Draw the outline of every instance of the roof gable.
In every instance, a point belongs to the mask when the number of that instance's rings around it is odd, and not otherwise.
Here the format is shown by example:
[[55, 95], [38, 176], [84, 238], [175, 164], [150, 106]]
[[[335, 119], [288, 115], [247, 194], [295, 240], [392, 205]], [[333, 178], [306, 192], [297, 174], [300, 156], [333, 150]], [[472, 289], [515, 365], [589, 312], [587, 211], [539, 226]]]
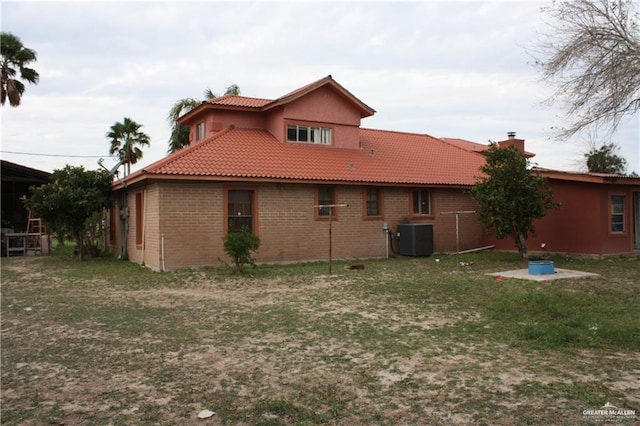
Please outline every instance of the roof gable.
[[330, 87], [338, 93], [345, 99], [360, 111], [361, 119], [375, 114], [375, 110], [370, 107], [356, 97], [341, 85], [334, 80], [330, 74], [328, 76], [293, 91], [277, 99], [265, 106], [265, 109], [269, 109], [290, 103], [322, 87]]
[[208, 109], [229, 109], [262, 112], [292, 103], [314, 91], [324, 87], [329, 87], [337, 93], [358, 111], [361, 118], [367, 117], [374, 114], [375, 110], [370, 107], [360, 100], [338, 83], [330, 75], [293, 91], [277, 99], [273, 100], [261, 98], [253, 98], [236, 95], [227, 95], [206, 100], [196, 107], [179, 118], [178, 121], [183, 124]]

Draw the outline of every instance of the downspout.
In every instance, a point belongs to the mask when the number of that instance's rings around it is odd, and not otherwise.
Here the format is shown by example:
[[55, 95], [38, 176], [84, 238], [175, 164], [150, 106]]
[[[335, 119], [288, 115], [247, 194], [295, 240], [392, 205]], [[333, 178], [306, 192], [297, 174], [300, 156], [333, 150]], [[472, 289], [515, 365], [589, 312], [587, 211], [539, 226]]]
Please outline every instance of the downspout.
[[166, 271], [165, 262], [165, 237], [164, 233], [162, 234], [161, 235], [161, 258], [162, 272], [164, 272]]

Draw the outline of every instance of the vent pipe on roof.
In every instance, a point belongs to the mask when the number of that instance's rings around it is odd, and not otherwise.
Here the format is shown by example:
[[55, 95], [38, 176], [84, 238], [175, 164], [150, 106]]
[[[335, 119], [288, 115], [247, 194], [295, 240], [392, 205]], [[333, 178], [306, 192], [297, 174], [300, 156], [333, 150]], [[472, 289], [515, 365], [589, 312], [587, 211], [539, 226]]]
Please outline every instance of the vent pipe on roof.
[[507, 132], [508, 139], [515, 139], [516, 135], [516, 132], [512, 131], [511, 132]]

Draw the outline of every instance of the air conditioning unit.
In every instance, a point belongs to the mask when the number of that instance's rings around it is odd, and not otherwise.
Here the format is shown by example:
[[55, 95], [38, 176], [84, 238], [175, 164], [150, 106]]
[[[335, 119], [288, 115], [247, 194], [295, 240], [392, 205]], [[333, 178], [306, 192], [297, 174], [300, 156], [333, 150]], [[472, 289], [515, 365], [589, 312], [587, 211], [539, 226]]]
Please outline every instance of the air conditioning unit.
[[428, 256], [433, 254], [433, 224], [399, 224], [397, 229], [399, 240], [399, 254], [406, 256]]

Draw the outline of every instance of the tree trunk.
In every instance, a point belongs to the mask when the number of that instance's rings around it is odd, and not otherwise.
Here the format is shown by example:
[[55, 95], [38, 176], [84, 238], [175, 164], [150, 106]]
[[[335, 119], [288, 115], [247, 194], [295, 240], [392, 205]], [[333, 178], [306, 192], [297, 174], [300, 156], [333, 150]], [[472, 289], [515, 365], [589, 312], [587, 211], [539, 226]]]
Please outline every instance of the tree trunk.
[[79, 247], [79, 253], [80, 261], [84, 261], [84, 240], [82, 237], [82, 233], [77, 234], [73, 232], [73, 237], [76, 243], [76, 246]]
[[516, 240], [520, 256], [521, 261], [523, 262], [527, 262], [528, 260], [528, 251], [526, 237], [525, 235], [519, 232], [516, 235]]
[[83, 261], [84, 259], [84, 238], [80, 238], [80, 261]]

